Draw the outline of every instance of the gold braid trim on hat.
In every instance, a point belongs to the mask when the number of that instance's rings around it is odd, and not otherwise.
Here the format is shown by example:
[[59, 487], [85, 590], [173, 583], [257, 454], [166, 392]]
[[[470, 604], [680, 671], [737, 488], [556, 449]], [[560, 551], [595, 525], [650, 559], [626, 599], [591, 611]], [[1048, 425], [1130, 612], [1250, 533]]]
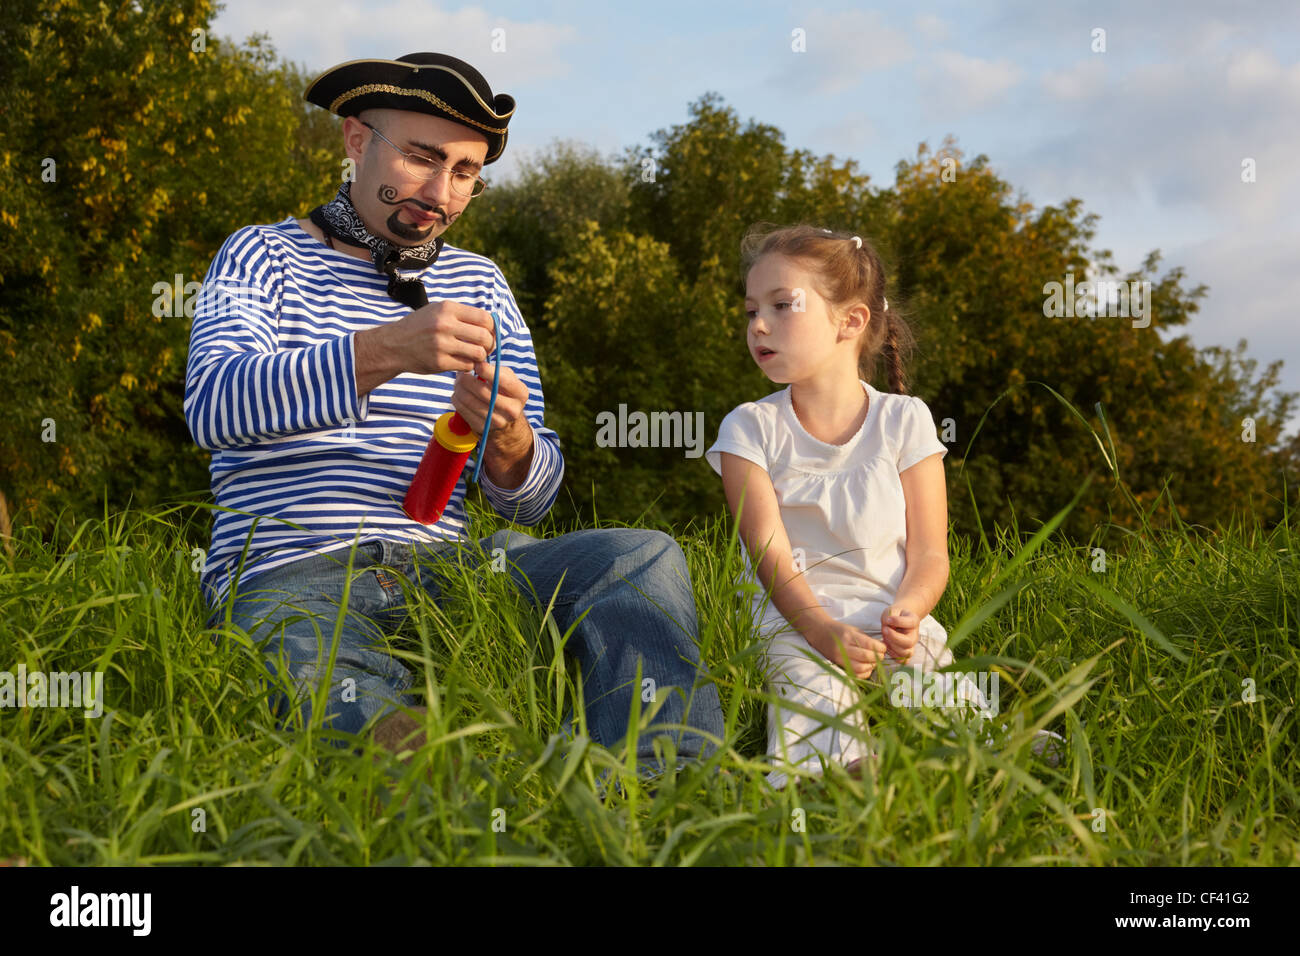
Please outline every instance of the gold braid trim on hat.
[[467, 124], [495, 134], [504, 134], [507, 128], [494, 128], [473, 119], [453, 108], [439, 97], [429, 92], [422, 90], [404, 88], [389, 84], [372, 83], [360, 86], [340, 95], [330, 104], [329, 111], [336, 113], [341, 105], [359, 96], [381, 92], [418, 97], [457, 118]]

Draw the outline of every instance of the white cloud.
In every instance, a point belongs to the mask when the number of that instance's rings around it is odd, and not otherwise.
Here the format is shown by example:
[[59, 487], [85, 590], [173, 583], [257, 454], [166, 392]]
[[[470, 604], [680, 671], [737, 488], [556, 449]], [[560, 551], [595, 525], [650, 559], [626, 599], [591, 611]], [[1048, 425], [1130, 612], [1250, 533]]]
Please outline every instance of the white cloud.
[[[877, 127], [866, 113], [854, 112], [837, 118], [835, 122], [814, 128], [809, 132], [809, 139], [813, 141], [827, 141], [835, 144], [833, 152], [841, 161], [856, 154], [862, 154], [881, 141]], [[792, 143], [792, 147], [799, 147], [800, 143]]]
[[[1219, 220], [1219, 229], [1262, 228], [1280, 223], [1278, 211], [1300, 205], [1300, 185], [1292, 174], [1293, 157], [1300, 152], [1300, 127], [1282, 119], [1300, 114], [1300, 64], [1283, 65], [1267, 50], [1254, 48], [1198, 56], [1195, 69], [1174, 61], [1141, 65], [1125, 72], [1116, 60], [1107, 60], [1107, 80], [1079, 86], [1069, 114], [1050, 117], [1060, 133], [1051, 139], [1042, 138], [1023, 169], [1012, 174], [1039, 195], [1062, 196], [1062, 189], [1087, 198], [1091, 207], [1103, 197], [1139, 199], [1147, 189], [1154, 213], [1165, 223], [1194, 209], [1202, 218]], [[1255, 159], [1256, 182], [1242, 183], [1242, 160]], [[1052, 104], [1035, 104], [1026, 110], [1026, 122], [1033, 122], [1043, 107]], [[1048, 87], [1058, 95], [1068, 84], [1058, 80]]]
[[[833, 14], [815, 9], [807, 11], [800, 10], [791, 15], [789, 28], [780, 42], [783, 54], [788, 60], [784, 68], [770, 79], [768, 85], [780, 89], [795, 87], [807, 95], [831, 95], [858, 87], [866, 75], [886, 70], [906, 61], [912, 56], [912, 48], [905, 34], [887, 24], [881, 14], [875, 11], [847, 11]], [[801, 29], [806, 40], [806, 52], [794, 52], [792, 30]]]
[[1300, 62], [1292, 63], [1289, 68], [1282, 66], [1270, 52], [1258, 49], [1246, 49], [1237, 52], [1228, 58], [1225, 71], [1225, 77], [1228, 89], [1235, 93], [1247, 95], [1277, 91], [1294, 99], [1300, 99]]
[[954, 113], [978, 110], [994, 104], [1020, 81], [1023, 71], [1008, 59], [993, 61], [965, 55], [955, 51], [941, 51], [928, 58], [918, 71], [918, 79], [925, 93], [925, 100], [936, 114], [950, 115]]
[[[568, 73], [566, 47], [576, 41], [577, 31], [568, 25], [511, 20], [475, 6], [450, 11], [416, 0], [382, 0], [338, 3], [323, 14], [319, 0], [283, 0], [274, 4], [239, 0], [229, 0], [214, 22], [213, 31], [241, 42], [251, 33], [267, 33], [280, 56], [305, 65], [311, 73], [352, 59], [393, 58], [413, 52], [443, 52], [466, 60], [484, 75], [494, 92], [509, 92], [541, 78]], [[503, 30], [504, 52], [493, 52], [494, 30]]]
[[1044, 73], [1039, 82], [1049, 95], [1063, 101], [1077, 101], [1092, 98], [1098, 95], [1104, 86], [1108, 75], [1107, 66], [1101, 56], [1096, 55], [1083, 59], [1066, 69]]
[[914, 21], [915, 28], [926, 40], [937, 43], [948, 43], [951, 38], [951, 27], [949, 22], [937, 16], [929, 14], [924, 14], [916, 17]]

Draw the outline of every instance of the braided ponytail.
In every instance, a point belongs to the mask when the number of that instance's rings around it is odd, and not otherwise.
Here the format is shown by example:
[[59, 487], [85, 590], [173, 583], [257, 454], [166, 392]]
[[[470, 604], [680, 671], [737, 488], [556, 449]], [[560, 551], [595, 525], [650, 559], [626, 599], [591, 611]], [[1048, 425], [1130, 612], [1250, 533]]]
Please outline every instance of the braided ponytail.
[[899, 394], [908, 394], [904, 376], [904, 372], [899, 352], [897, 327], [886, 308], [884, 315], [886, 326], [886, 333], [883, 346], [883, 351], [888, 373], [891, 392]]

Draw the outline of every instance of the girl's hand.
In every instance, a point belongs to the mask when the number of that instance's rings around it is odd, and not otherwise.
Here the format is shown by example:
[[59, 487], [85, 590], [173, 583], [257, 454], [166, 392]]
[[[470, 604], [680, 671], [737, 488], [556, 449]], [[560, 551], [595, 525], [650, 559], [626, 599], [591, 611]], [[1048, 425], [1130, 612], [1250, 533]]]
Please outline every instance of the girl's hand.
[[803, 632], [806, 639], [812, 647], [833, 663], [841, 666], [858, 678], [865, 679], [870, 677], [878, 663], [883, 660], [888, 651], [887, 646], [858, 629], [830, 617], [809, 627]]
[[903, 665], [909, 662], [919, 638], [919, 619], [912, 611], [896, 605], [887, 609], [881, 616], [881, 634], [889, 655]]

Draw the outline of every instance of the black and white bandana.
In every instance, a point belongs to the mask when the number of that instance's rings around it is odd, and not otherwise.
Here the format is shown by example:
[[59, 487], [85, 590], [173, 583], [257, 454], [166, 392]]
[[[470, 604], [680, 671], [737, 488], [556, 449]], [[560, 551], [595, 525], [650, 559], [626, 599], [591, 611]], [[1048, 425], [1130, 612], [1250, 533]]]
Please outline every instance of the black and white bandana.
[[397, 269], [421, 270], [436, 262], [444, 242], [441, 236], [419, 246], [399, 246], [370, 232], [355, 209], [350, 198], [350, 181], [343, 181], [334, 200], [313, 209], [308, 218], [324, 232], [335, 239], [370, 249], [377, 270], [389, 277], [388, 294], [395, 300], [415, 309], [428, 303], [427, 294], [422, 282], [415, 278], [403, 278], [397, 274]]

